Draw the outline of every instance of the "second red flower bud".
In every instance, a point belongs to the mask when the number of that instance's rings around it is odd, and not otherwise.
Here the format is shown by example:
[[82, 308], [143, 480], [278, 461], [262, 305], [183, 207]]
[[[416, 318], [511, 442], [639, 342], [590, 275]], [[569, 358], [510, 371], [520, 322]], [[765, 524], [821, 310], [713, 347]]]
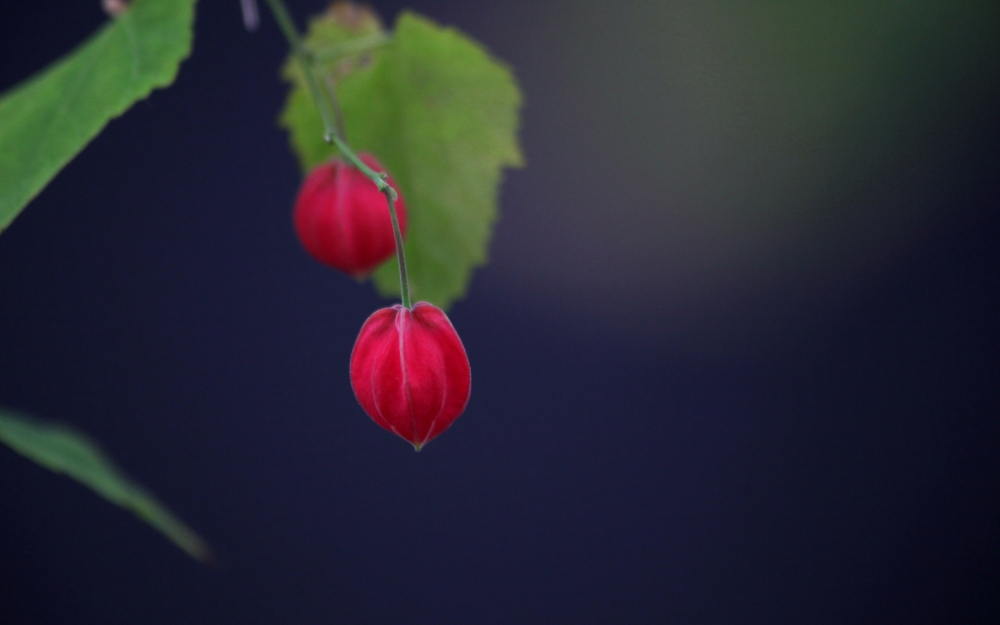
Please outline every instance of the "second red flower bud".
[[410, 442], [417, 450], [447, 429], [463, 412], [469, 399], [471, 388], [471, 372], [468, 358], [461, 341], [445, 313], [431, 304], [419, 302], [410, 310], [400, 305], [381, 309], [372, 314], [363, 325], [352, 352], [350, 370], [351, 381], [357, 400], [365, 411], [377, 424]]

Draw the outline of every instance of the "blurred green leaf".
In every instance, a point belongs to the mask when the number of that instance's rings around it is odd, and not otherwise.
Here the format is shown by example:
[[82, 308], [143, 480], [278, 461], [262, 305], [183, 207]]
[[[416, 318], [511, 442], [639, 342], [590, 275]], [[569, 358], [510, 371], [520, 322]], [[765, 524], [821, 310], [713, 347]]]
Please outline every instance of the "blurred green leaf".
[[99, 447], [85, 436], [64, 426], [39, 422], [28, 417], [0, 409], [0, 440], [29, 459], [57, 473], [63, 473], [83, 484], [114, 504], [132, 511], [143, 520], [166, 536], [183, 550], [196, 559], [206, 562], [213, 558], [206, 542], [167, 509], [150, 494], [123, 474], [102, 452]]
[[[425, 300], [444, 308], [465, 295], [473, 269], [487, 261], [487, 248], [497, 216], [498, 189], [503, 168], [523, 165], [517, 137], [521, 96], [512, 73], [479, 44], [452, 28], [444, 28], [411, 12], [403, 12], [398, 19], [389, 43], [327, 61], [322, 67], [336, 87], [346, 123], [348, 142], [357, 152], [373, 152], [400, 186], [408, 211], [408, 231], [405, 246], [414, 301]], [[305, 172], [334, 155], [334, 149], [323, 141], [322, 122], [297, 70], [290, 60], [284, 75], [294, 84], [281, 118]], [[329, 50], [350, 41], [374, 38], [380, 28], [376, 17], [360, 9], [346, 10], [342, 4], [312, 21], [306, 41], [313, 51]], [[400, 293], [395, 257], [376, 270], [373, 278], [380, 293], [388, 297]]]
[[78, 48], [28, 80], [0, 95], [0, 232], [4, 229], [56, 174], [100, 132], [109, 120], [122, 114], [136, 101], [146, 97], [154, 88], [167, 86], [173, 82], [180, 63], [191, 49], [194, 0], [137, 0], [122, 16], [111, 20]]

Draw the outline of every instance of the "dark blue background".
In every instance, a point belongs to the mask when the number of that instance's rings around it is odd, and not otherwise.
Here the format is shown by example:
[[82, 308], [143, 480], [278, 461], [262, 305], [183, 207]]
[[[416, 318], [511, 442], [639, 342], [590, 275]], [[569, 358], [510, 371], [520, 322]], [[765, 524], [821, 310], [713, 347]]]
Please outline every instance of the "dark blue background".
[[[877, 175], [850, 198], [834, 189], [819, 204], [888, 204], [920, 188], [933, 219], [883, 261], [826, 276], [822, 259], [773, 280], [673, 308], [648, 295], [673, 288], [654, 279], [620, 290], [595, 272], [592, 287], [541, 296], [538, 284], [519, 290], [516, 267], [554, 263], [588, 246], [552, 229], [560, 171], [579, 189], [567, 211], [590, 213], [605, 237], [616, 237], [614, 211], [601, 212], [601, 192], [627, 194], [634, 183], [616, 172], [593, 177], [580, 156], [591, 126], [581, 121], [565, 144], [552, 138], [574, 106], [571, 81], [547, 82], [527, 36], [516, 28], [527, 3], [513, 4], [505, 22], [486, 20], [471, 3], [416, 2], [413, 8], [467, 31], [513, 65], [527, 95], [522, 139], [530, 166], [507, 176], [491, 265], [478, 272], [468, 296], [449, 313], [471, 356], [474, 382], [470, 408], [451, 430], [419, 454], [372, 424], [354, 401], [346, 370], [357, 328], [381, 302], [371, 290], [310, 261], [291, 232], [290, 207], [301, 176], [275, 119], [286, 89], [275, 79], [286, 48], [269, 17], [254, 36], [243, 32], [236, 2], [205, 1], [198, 7], [194, 56], [183, 65], [176, 85], [135, 106], [75, 159], [0, 237], [0, 404], [73, 424], [97, 438], [117, 461], [204, 535], [221, 556], [214, 568], [197, 564], [139, 521], [71, 482], [0, 448], [0, 623], [56, 623], [987, 623], [1000, 621], [1000, 334], [998, 328], [1000, 158], [995, 63], [955, 79], [977, 89], [940, 105], [932, 126], [902, 123], [902, 135], [934, 138], [915, 145], [886, 188]], [[25, 78], [94, 30], [104, 19], [95, 1], [58, 6], [34, 2], [7, 3], [0, 14], [0, 89]], [[640, 123], [612, 116], [598, 120], [603, 132], [628, 137]], [[819, 242], [835, 238], [839, 224], [822, 222], [810, 234]], [[620, 151], [598, 155], [603, 163], [630, 161], [627, 140]], [[300, 20], [323, 5], [304, 0], [290, 5]], [[558, 32], [562, 17], [547, 8], [545, 27]], [[386, 1], [376, 7], [386, 17], [402, 8]]]

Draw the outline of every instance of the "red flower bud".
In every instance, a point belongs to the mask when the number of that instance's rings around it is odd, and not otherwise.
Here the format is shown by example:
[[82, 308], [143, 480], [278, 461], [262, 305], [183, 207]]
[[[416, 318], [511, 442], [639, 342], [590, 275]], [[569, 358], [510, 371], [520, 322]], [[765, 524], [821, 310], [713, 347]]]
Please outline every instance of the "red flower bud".
[[[311, 170], [301, 188], [294, 211], [294, 225], [302, 245], [317, 260], [357, 278], [364, 278], [395, 252], [395, 242], [387, 201], [374, 183], [359, 170], [338, 159], [334, 159]], [[401, 233], [405, 235], [407, 222], [405, 205], [401, 196], [395, 203]], [[384, 171], [379, 162], [369, 154], [362, 154], [359, 158], [376, 172]], [[386, 182], [399, 193], [399, 189], [390, 177]]]
[[366, 320], [355, 343], [351, 358], [351, 381], [357, 400], [365, 411], [377, 424], [410, 442], [417, 450], [448, 428], [464, 411], [471, 392], [471, 372], [469, 362], [461, 341], [445, 313], [431, 304], [419, 302], [410, 310], [400, 305], [378, 310]]

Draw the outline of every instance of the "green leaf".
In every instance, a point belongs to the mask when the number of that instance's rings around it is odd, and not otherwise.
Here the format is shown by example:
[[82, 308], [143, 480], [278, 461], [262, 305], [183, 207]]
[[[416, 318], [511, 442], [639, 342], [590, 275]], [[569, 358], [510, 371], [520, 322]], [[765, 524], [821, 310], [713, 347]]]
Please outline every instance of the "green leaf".
[[[497, 216], [498, 189], [503, 168], [523, 165], [517, 137], [521, 96], [511, 71], [495, 59], [479, 44], [454, 29], [441, 27], [409, 11], [398, 18], [390, 43], [328, 62], [323, 68], [336, 84], [350, 144], [356, 151], [374, 153], [401, 188], [407, 208], [409, 224], [405, 246], [414, 301], [423, 300], [445, 308], [465, 294], [474, 268], [486, 262], [488, 245]], [[289, 64], [284, 75], [294, 83], [280, 122], [290, 131], [292, 145], [305, 172], [335, 153], [323, 140], [322, 123], [296, 68]], [[372, 35], [375, 18], [344, 20], [343, 13], [332, 10], [312, 22], [306, 42], [312, 50], [319, 50]], [[387, 297], [400, 292], [395, 258], [376, 269], [374, 279], [379, 292]]]
[[146, 97], [154, 88], [167, 86], [173, 82], [180, 63], [191, 49], [194, 0], [137, 0], [122, 16], [111, 20], [79, 47], [38, 74], [0, 96], [0, 233], [71, 159], [95, 137], [111, 119], [122, 114], [136, 101]]
[[38, 422], [28, 417], [0, 409], [0, 439], [13, 449], [37, 463], [57, 473], [63, 473], [83, 484], [114, 504], [132, 511], [143, 520], [166, 536], [183, 550], [196, 559], [206, 562], [212, 559], [211, 551], [203, 539], [176, 517], [150, 494], [123, 474], [102, 452], [97, 445], [81, 434], [65, 426]]

